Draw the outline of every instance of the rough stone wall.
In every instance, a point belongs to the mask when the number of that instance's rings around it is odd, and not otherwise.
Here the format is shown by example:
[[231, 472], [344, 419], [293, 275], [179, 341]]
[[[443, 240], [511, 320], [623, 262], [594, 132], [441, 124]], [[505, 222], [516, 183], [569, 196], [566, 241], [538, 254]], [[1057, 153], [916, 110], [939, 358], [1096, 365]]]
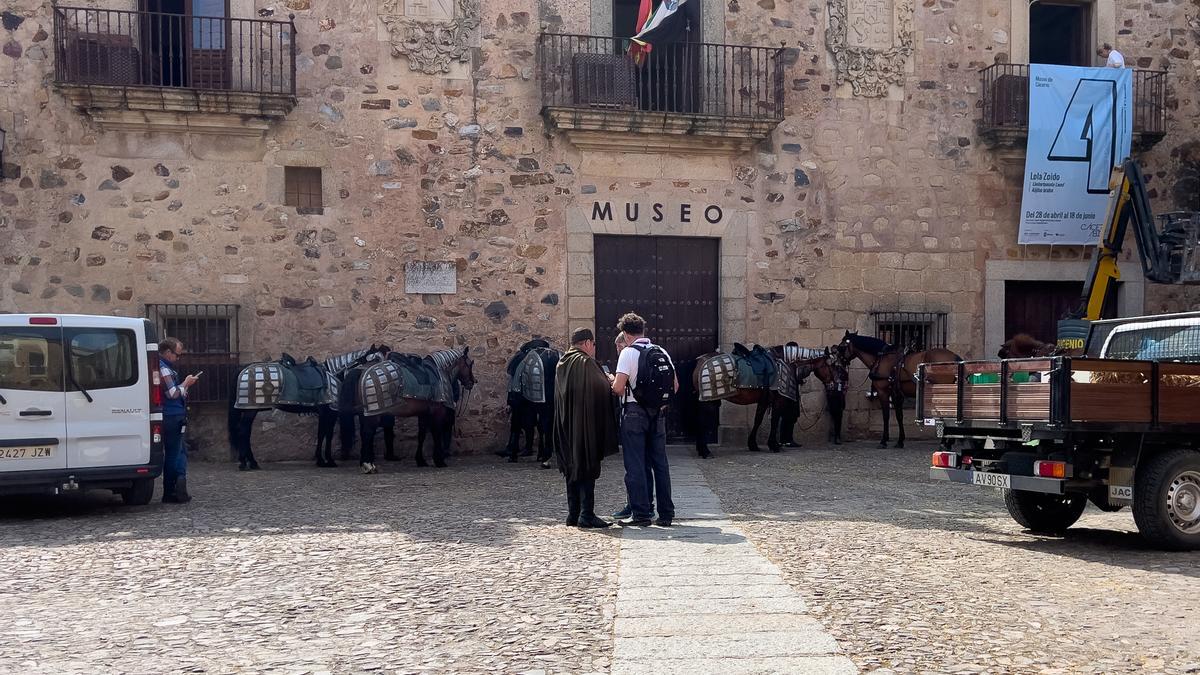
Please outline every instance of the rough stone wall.
[[[597, 199], [715, 203], [730, 213], [750, 214], [744, 277], [746, 306], [722, 307], [723, 316], [738, 315], [745, 332], [732, 339], [774, 344], [793, 339], [807, 346], [834, 344], [846, 329], [868, 329], [869, 310], [948, 311], [951, 348], [966, 356], [983, 357], [984, 269], [987, 259], [1077, 259], [1088, 254], [1078, 247], [1019, 247], [1016, 243], [1021, 167], [1005, 162], [976, 136], [981, 68], [1008, 56], [1009, 2], [924, 0], [914, 7], [914, 52], [898, 94], [884, 98], [851, 97], [839, 90], [826, 40], [827, 5], [817, 0], [726, 2], [724, 33], [707, 41], [774, 46], [785, 41], [786, 118], [769, 140], [745, 156], [688, 160], [580, 153], [560, 134], [548, 133], [541, 117], [535, 53], [539, 30], [592, 33], [589, 5], [550, 1], [484, 0], [477, 49], [445, 75], [411, 71], [406, 57], [393, 57], [374, 0], [255, 2], [252, 14], [279, 19], [295, 13], [299, 105], [259, 141], [213, 137], [103, 132], [54, 89], [49, 3], [14, 0], [0, 34], [0, 125], [9, 130], [6, 179], [0, 186], [0, 311], [63, 311], [139, 315], [145, 303], [237, 303], [243, 306], [241, 348], [247, 357], [272, 357], [283, 351], [324, 355], [378, 340], [414, 352], [471, 345], [481, 386], [463, 426], [462, 447], [476, 451], [499, 442], [505, 422], [503, 364], [518, 344], [539, 333], [563, 340], [572, 301], [587, 302], [568, 284], [567, 214]], [[1170, 122], [1167, 138], [1143, 156], [1157, 210], [1193, 207], [1200, 173], [1200, 139], [1196, 131], [1195, 6], [1185, 2], [1120, 2], [1118, 45], [1132, 65], [1169, 69]], [[326, 190], [324, 214], [304, 215], [282, 205], [282, 165], [323, 166]], [[403, 264], [412, 260], [454, 261], [458, 271], [457, 295], [405, 294]], [[1147, 311], [1193, 307], [1197, 295], [1182, 289], [1148, 289]], [[307, 456], [279, 433], [255, 438], [275, 456]], [[865, 432], [868, 409], [855, 393], [848, 424]], [[216, 430], [205, 435], [216, 458], [224, 448]]]

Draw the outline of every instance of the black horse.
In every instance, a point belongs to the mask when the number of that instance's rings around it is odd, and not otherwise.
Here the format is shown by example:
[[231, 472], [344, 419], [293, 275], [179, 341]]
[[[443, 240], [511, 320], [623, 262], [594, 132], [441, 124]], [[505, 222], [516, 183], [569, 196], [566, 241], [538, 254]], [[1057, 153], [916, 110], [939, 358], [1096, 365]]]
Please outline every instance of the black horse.
[[[318, 467], [336, 467], [332, 454], [332, 441], [335, 427], [339, 420], [339, 412], [330, 404], [307, 405], [277, 404], [279, 392], [273, 389], [257, 392], [265, 397], [259, 408], [238, 408], [238, 398], [246, 393], [255, 377], [266, 378], [266, 366], [278, 366], [274, 364], [259, 363], [247, 366], [234, 381], [229, 398], [227, 414], [227, 425], [230, 443], [238, 455], [240, 470], [251, 470], [259, 468], [251, 447], [251, 439], [253, 423], [258, 413], [271, 408], [305, 416], [318, 416], [318, 424], [316, 445], [314, 457]], [[340, 382], [344, 373], [378, 357], [381, 349], [373, 344], [369, 348], [332, 357], [323, 364], [321, 368]], [[342, 452], [348, 453], [344, 433]]]
[[[418, 418], [418, 443], [416, 461], [418, 466], [426, 466], [423, 451], [423, 439], [426, 432], [432, 434], [434, 466], [445, 467], [459, 404], [464, 407], [476, 382], [473, 372], [474, 361], [469, 354], [469, 348], [442, 350], [425, 357], [409, 354], [389, 353], [385, 362], [372, 364], [364, 368], [353, 391], [354, 409], [363, 411], [363, 442], [360, 452], [360, 467], [363, 473], [376, 473], [373, 442], [373, 434], [379, 423], [373, 419], [387, 415]], [[419, 377], [429, 377], [427, 384], [440, 393], [432, 399], [405, 397], [402, 389], [405, 369]]]
[[[510, 436], [505, 450], [509, 462], [518, 462], [518, 456], [527, 456], [533, 453], [533, 438], [536, 429], [538, 437], [538, 451], [536, 460], [544, 464], [548, 462], [554, 451], [552, 428], [553, 424], [555, 372], [561, 353], [550, 346], [545, 340], [537, 339], [525, 343], [508, 363], [507, 370], [510, 380], [508, 403], [510, 407]], [[540, 377], [542, 401], [531, 401], [525, 393], [525, 378], [535, 379]], [[540, 362], [540, 375], [524, 370], [530, 352], [537, 354]], [[520, 437], [523, 432], [525, 436], [525, 450], [519, 453]], [[537, 389], [535, 382], [531, 388]]]

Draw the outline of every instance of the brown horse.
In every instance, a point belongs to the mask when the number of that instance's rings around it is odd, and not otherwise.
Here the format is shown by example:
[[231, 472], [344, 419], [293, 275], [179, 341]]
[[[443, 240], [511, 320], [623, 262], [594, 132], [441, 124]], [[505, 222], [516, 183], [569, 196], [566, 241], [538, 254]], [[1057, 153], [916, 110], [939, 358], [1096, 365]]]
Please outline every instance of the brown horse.
[[1025, 333], [1018, 333], [1002, 344], [998, 352], [998, 356], [1003, 359], [1016, 358], [1028, 358], [1058, 356], [1081, 356], [1085, 351], [1081, 349], [1064, 349], [1052, 343], [1044, 343]]
[[[948, 349], [937, 348], [920, 351], [902, 351], [879, 339], [847, 331], [837, 349], [844, 365], [857, 358], [868, 368], [872, 389], [880, 400], [883, 422], [883, 434], [879, 446], [884, 448], [888, 446], [890, 430], [889, 409], [894, 406], [898, 432], [898, 437], [895, 447], [902, 448], [905, 438], [902, 407], [905, 398], [916, 397], [916, 377], [920, 363], [962, 361], [961, 357]], [[939, 379], [930, 377], [930, 382], [941, 383]], [[952, 374], [949, 381], [953, 382]]]
[[812, 372], [824, 386], [826, 394], [826, 404], [831, 420], [829, 439], [835, 445], [841, 445], [841, 434], [848, 376], [847, 367], [838, 359], [834, 353], [827, 349], [825, 356], [812, 363]]
[[[718, 351], [702, 355], [695, 360], [695, 366], [690, 378], [691, 390], [680, 392], [690, 399], [696, 399], [696, 409], [692, 411], [698, 427], [696, 434], [697, 454], [703, 458], [711, 457], [707, 439], [715, 434], [719, 421], [719, 408], [722, 401], [737, 405], [755, 405], [755, 418], [747, 440], [748, 451], [760, 451], [757, 441], [758, 433], [768, 408], [771, 414], [767, 444], [770, 452], [780, 452], [783, 447], [800, 447], [794, 440], [792, 429], [799, 415], [799, 402], [781, 394], [770, 388], [738, 388], [734, 396], [716, 401], [697, 401], [700, 388], [701, 365], [708, 359], [723, 353]], [[825, 383], [827, 392], [834, 390], [843, 392], [842, 406], [829, 408], [836, 421], [836, 437], [840, 444], [841, 413], [844, 408], [845, 377], [838, 378], [836, 367], [832, 365], [834, 360], [827, 349], [819, 358], [787, 358], [785, 346], [776, 346], [769, 349], [779, 366], [792, 368], [798, 388], [810, 371]], [[789, 347], [798, 347], [790, 342]]]

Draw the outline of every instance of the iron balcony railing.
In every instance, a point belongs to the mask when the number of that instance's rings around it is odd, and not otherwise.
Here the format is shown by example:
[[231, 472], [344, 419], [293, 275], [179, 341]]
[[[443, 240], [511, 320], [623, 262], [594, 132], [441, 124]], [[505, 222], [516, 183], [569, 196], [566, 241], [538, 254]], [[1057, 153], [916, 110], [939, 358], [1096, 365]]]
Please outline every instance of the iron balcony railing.
[[[982, 70], [982, 109], [981, 132], [1027, 132], [1028, 126], [1029, 78], [1029, 65], [1003, 63], [993, 65]], [[1133, 98], [1133, 134], [1160, 139], [1166, 133], [1166, 71], [1133, 70], [1132, 94]]]
[[762, 47], [690, 42], [656, 46], [639, 64], [628, 54], [629, 39], [587, 35], [542, 33], [539, 38], [538, 56], [542, 82], [542, 103], [544, 107], [620, 111], [646, 111], [729, 118], [745, 118], [759, 120], [782, 120], [784, 116], [784, 76], [783, 49]]
[[154, 12], [55, 6], [54, 10], [55, 78], [58, 84], [172, 88], [259, 94], [295, 95], [294, 21], [243, 19]]

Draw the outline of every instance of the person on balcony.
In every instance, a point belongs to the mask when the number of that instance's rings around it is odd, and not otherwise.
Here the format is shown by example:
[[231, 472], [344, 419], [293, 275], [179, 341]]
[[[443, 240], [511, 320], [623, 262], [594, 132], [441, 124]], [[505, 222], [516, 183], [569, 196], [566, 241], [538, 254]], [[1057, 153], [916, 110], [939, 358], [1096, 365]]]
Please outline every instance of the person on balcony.
[[1101, 48], [1097, 50], [1097, 54], [1102, 58], [1106, 59], [1106, 66], [1114, 68], [1125, 68], [1125, 61], [1123, 55], [1112, 47], [1110, 43], [1104, 43]]

